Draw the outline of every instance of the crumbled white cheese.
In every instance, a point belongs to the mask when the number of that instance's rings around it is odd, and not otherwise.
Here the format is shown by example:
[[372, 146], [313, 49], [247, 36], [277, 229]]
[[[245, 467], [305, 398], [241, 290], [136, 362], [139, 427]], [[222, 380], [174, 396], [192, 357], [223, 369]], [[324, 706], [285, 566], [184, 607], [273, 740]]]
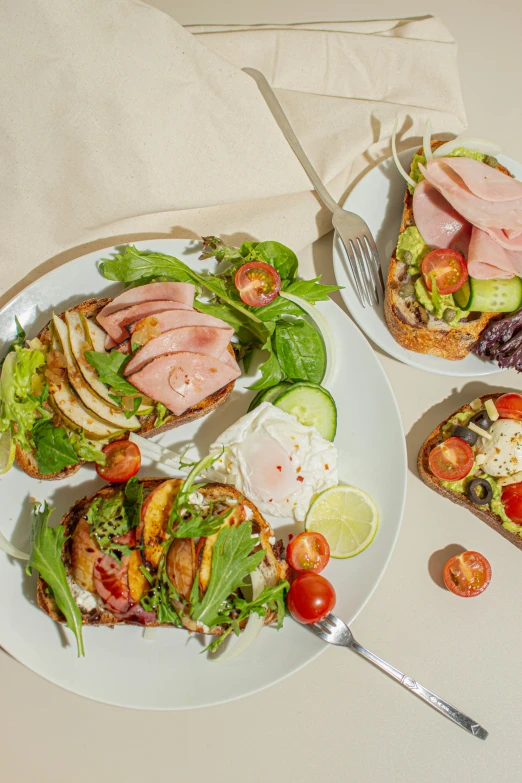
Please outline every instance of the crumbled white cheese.
[[98, 607], [98, 602], [95, 596], [90, 592], [81, 588], [71, 576], [67, 575], [67, 581], [73, 597], [81, 612], [88, 614], [89, 613]]

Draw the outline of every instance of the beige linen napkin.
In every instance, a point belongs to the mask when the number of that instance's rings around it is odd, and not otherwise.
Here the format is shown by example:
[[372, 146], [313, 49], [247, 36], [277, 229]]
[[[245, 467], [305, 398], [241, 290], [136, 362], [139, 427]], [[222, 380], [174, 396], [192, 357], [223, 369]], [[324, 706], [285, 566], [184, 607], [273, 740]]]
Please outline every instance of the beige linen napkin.
[[396, 116], [405, 137], [419, 135], [428, 115], [438, 132], [459, 132], [466, 126], [456, 63], [456, 43], [439, 19], [327, 24], [195, 27], [184, 29], [162, 11], [134, 0], [16, 0], [0, 0], [0, 291], [4, 300], [44, 271], [88, 250], [142, 237], [193, 237], [214, 232], [237, 242], [246, 237], [278, 239], [298, 250], [329, 229], [329, 214], [321, 209], [308, 181], [265, 106], [254, 82], [239, 69], [246, 65], [260, 68], [273, 84], [307, 153], [336, 198], [340, 198], [354, 179], [384, 153]]

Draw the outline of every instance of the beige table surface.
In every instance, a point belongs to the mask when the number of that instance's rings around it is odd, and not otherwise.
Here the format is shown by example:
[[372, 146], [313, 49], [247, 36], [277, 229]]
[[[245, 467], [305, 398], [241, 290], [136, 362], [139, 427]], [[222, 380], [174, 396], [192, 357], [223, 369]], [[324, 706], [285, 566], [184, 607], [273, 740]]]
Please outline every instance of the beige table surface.
[[[382, 581], [353, 628], [359, 640], [484, 724], [491, 734], [484, 744], [460, 730], [354, 655], [342, 649], [329, 649], [316, 661], [276, 687], [246, 699], [216, 708], [178, 713], [145, 713], [100, 705], [61, 690], [41, 679], [5, 654], [0, 654], [0, 731], [2, 750], [0, 779], [6, 783], [37, 781], [41, 783], [167, 780], [264, 781], [360, 780], [366, 782], [521, 781], [522, 773], [519, 746], [522, 693], [522, 604], [519, 597], [522, 553], [467, 512], [434, 495], [420, 482], [415, 471], [416, 453], [426, 434], [447, 414], [488, 387], [522, 387], [522, 380], [512, 373], [489, 377], [486, 384], [435, 376], [408, 367], [378, 353], [398, 399], [407, 440], [410, 467], [407, 506], [397, 547]], [[154, 0], [153, 4], [171, 13], [180, 23], [234, 23], [322, 21], [410, 16], [437, 11], [460, 43], [460, 69], [470, 128], [473, 134], [497, 139], [510, 156], [522, 159], [520, 92], [522, 5], [518, 0], [439, 0], [431, 5], [422, 0], [370, 0], [357, 4], [334, 0]], [[438, 584], [446, 549], [454, 544], [481, 551], [491, 560], [494, 577], [488, 592], [475, 601], [457, 600]], [[304, 261], [331, 279], [331, 237], [315, 245]]]

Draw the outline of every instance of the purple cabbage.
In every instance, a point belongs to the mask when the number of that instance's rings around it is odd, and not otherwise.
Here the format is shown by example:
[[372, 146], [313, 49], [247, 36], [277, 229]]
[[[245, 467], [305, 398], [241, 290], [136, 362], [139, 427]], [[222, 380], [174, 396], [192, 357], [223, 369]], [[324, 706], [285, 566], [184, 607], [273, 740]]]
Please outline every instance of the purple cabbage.
[[486, 357], [497, 362], [500, 368], [513, 368], [522, 373], [522, 308], [513, 314], [500, 320], [494, 321], [483, 331], [473, 350], [478, 356]]

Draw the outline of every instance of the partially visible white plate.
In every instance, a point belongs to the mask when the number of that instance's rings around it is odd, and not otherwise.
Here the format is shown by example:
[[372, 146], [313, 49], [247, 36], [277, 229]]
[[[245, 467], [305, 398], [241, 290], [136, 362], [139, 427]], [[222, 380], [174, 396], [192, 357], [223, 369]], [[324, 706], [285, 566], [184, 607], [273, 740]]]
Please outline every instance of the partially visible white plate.
[[[35, 578], [26, 577], [22, 563], [11, 560], [0, 550], [0, 645], [22, 663], [52, 682], [78, 694], [109, 704], [146, 709], [180, 709], [206, 706], [238, 698], [272, 685], [317, 657], [327, 646], [288, 617], [281, 632], [266, 628], [244, 656], [224, 664], [209, 661], [201, 652], [204, 637], [169, 628], [158, 629], [155, 641], [144, 641], [140, 627], [84, 628], [86, 659], [77, 659], [73, 636], [46, 616], [35, 604]], [[338, 367], [331, 389], [338, 406], [339, 475], [343, 481], [370, 491], [381, 513], [380, 528], [371, 546], [356, 558], [329, 563], [326, 573], [337, 591], [336, 613], [350, 623], [366, 603], [382, 575], [393, 550], [403, 513], [407, 474], [405, 444], [400, 415], [389, 383], [367, 340], [340, 308], [330, 301], [318, 304], [338, 342]], [[49, 273], [24, 290], [0, 312], [0, 333], [8, 344], [14, 337], [14, 314], [33, 336], [46, 324], [53, 309], [58, 312], [91, 296], [114, 295], [122, 286], [108, 283], [97, 271], [96, 261], [113, 253], [111, 248], [77, 259]], [[84, 467], [67, 481], [37, 482], [15, 467], [0, 479], [0, 530], [22, 549], [28, 547], [32, 499], [46, 500], [56, 509], [53, 516], [56, 523], [76, 500], [104, 486], [92, 468]], [[241, 378], [226, 403], [207, 417], [162, 435], [161, 442], [176, 448], [193, 441], [204, 454], [218, 434], [244, 414], [254, 393], [247, 390], [253, 378]], [[200, 270], [199, 244], [182, 240], [157, 240], [137, 243], [137, 247], [175, 255]], [[277, 533], [286, 539], [289, 532], [299, 532], [299, 526], [289, 520], [271, 519]], [[146, 459], [139, 475], [154, 476], [164, 472]]]
[[[471, 354], [461, 361], [450, 361], [438, 357], [412, 352], [400, 346], [393, 338], [386, 325], [382, 301], [376, 308], [362, 307], [354, 287], [342, 245], [335, 234], [333, 251], [334, 269], [337, 283], [344, 287], [340, 293], [353, 319], [371, 340], [388, 354], [404, 363], [436, 374], [459, 377], [472, 377], [489, 375], [504, 371], [494, 363]], [[368, 172], [354, 187], [343, 205], [345, 209], [359, 214], [367, 223], [375, 239], [381, 261], [383, 274], [386, 279], [390, 259], [396, 244], [402, 216], [405, 182], [396, 167], [393, 159], [389, 158]], [[498, 160], [509, 169], [517, 179], [522, 179], [522, 164], [500, 154]], [[408, 171], [415, 149], [402, 151], [399, 157], [404, 168]]]

